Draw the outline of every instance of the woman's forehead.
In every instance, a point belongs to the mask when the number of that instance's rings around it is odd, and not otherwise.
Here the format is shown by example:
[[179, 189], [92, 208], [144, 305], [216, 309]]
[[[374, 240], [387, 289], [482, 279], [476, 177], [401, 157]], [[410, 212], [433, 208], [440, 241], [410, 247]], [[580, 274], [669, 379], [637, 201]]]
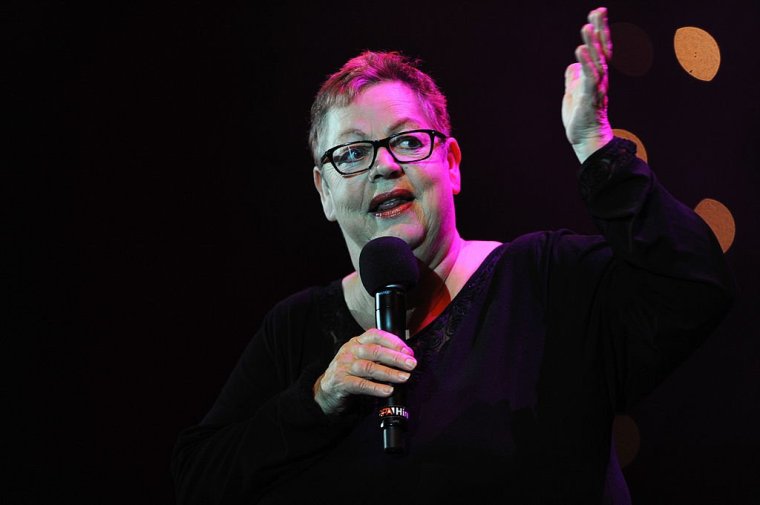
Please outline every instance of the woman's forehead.
[[405, 84], [393, 81], [376, 84], [364, 89], [348, 106], [332, 108], [326, 115], [325, 130], [325, 140], [331, 144], [339, 143], [348, 137], [361, 136], [376, 138], [383, 137], [400, 129], [419, 128], [429, 127], [429, 122], [419, 101], [417, 94]]

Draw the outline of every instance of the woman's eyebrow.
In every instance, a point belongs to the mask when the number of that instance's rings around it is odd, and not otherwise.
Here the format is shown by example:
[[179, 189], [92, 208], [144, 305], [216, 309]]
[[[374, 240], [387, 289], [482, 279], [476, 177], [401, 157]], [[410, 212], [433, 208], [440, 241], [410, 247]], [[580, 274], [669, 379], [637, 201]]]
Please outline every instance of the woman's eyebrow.
[[419, 124], [416, 120], [406, 117], [408, 118], [403, 118], [395, 122], [388, 130], [390, 132], [394, 132], [404, 127], [412, 126], [419, 129]]
[[366, 137], [366, 133], [363, 131], [359, 129], [353, 128], [342, 131], [338, 136], [336, 140], [340, 141], [346, 137], [346, 136], [355, 135], [359, 137]]
[[[419, 123], [415, 120], [411, 118], [405, 117], [393, 123], [387, 131], [391, 134], [401, 129], [410, 126], [417, 128], [419, 127]], [[354, 135], [366, 139], [368, 135], [363, 130], [356, 128], [350, 128], [340, 132], [337, 138], [337, 141], [341, 142], [348, 136]]]

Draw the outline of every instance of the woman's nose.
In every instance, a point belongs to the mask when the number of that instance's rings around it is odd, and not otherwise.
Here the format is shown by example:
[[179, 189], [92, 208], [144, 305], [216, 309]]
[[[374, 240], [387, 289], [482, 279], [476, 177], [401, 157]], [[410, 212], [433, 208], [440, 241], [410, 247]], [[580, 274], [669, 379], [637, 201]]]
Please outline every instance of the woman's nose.
[[386, 147], [379, 147], [374, 164], [371, 171], [372, 175], [372, 179], [379, 178], [379, 177], [388, 178], [398, 177], [402, 173], [403, 169], [401, 165], [396, 161]]

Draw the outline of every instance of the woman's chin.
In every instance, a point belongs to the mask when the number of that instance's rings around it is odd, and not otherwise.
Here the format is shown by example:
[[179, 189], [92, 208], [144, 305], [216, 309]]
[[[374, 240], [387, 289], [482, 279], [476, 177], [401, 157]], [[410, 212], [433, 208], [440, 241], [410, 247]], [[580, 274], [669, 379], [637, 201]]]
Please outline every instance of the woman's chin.
[[390, 236], [399, 238], [403, 240], [414, 250], [420, 246], [423, 242], [426, 234], [424, 228], [417, 223], [404, 223], [398, 222], [387, 226], [379, 227], [372, 239], [385, 236]]

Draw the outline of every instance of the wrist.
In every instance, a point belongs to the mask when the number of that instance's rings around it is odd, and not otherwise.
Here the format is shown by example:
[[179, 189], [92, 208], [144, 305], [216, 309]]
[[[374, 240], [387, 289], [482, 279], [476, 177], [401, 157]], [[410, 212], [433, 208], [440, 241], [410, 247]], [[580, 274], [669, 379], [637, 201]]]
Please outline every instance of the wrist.
[[324, 401], [321, 394], [321, 383], [324, 373], [317, 378], [312, 387], [314, 400], [321, 409], [325, 414], [329, 414], [327, 406]]
[[320, 408], [325, 415], [330, 416], [341, 414], [343, 410], [343, 406], [341, 402], [329, 396], [322, 387], [322, 381], [324, 376], [323, 372], [316, 380], [313, 386], [313, 395], [314, 401]]
[[636, 155], [636, 145], [631, 141], [618, 137], [614, 137], [610, 142], [590, 155], [582, 164], [577, 174], [581, 196], [587, 203], [594, 199], [596, 194], [605, 187], [610, 179], [620, 172], [629, 171], [628, 167]]
[[578, 160], [581, 164], [587, 160], [591, 155], [609, 143], [614, 137], [614, 135], [610, 128], [605, 130], [596, 135], [590, 136], [576, 143], [571, 144]]

